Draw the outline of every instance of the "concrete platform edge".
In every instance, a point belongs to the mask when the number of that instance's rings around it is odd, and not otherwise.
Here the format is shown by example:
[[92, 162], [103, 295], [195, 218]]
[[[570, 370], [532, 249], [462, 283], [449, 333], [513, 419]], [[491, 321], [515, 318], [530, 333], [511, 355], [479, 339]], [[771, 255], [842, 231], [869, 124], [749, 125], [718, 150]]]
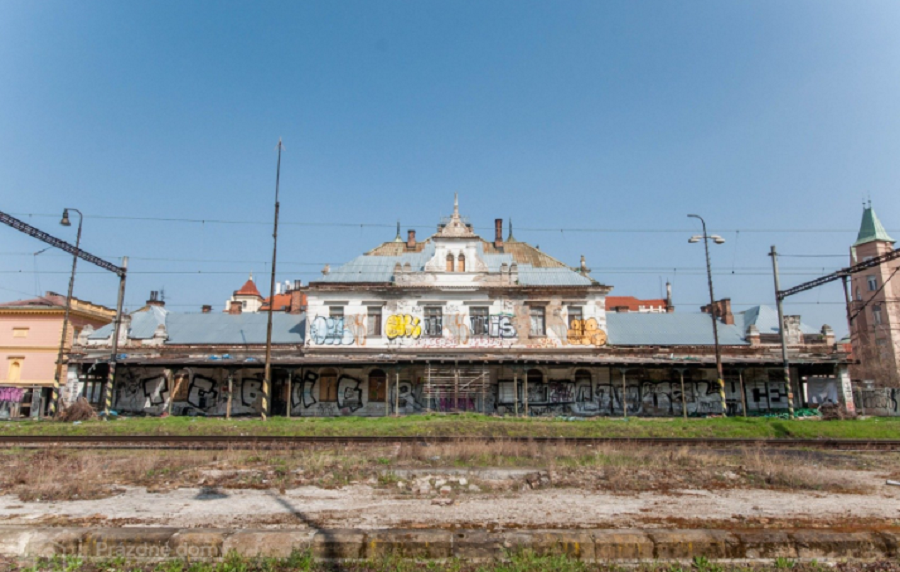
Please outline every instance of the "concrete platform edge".
[[0, 526], [0, 555], [21, 558], [30, 558], [69, 555], [102, 559], [119, 557], [138, 560], [164, 560], [168, 559], [215, 560], [233, 552], [245, 557], [286, 557], [295, 552], [310, 552], [316, 559], [328, 561], [379, 559], [390, 556], [422, 560], [442, 560], [457, 558], [473, 561], [504, 560], [516, 551], [530, 550], [539, 555], [563, 554], [582, 561], [610, 562], [689, 561], [696, 557], [723, 562], [757, 562], [783, 558], [800, 561], [873, 561], [897, 557], [900, 553], [900, 530], [860, 530], [845, 532], [818, 529], [754, 530], [730, 531], [715, 529], [573, 529], [487, 531], [480, 529], [282, 530], [142, 528], [88, 528]]

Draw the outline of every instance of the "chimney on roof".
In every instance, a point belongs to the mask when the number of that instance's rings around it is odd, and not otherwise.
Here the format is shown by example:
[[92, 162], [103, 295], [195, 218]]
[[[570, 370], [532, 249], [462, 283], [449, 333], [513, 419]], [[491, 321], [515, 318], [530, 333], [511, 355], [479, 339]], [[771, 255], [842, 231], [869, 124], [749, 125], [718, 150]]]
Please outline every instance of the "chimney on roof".
[[201, 308], [202, 313], [210, 313], [212, 309], [212, 306], [210, 305], [203, 305]]
[[242, 314], [243, 305], [241, 301], [231, 300], [228, 312], [230, 314]]
[[146, 302], [146, 306], [158, 306], [162, 307], [165, 306], [165, 302], [159, 299], [159, 291], [150, 291], [150, 298]]
[[[730, 325], [734, 325], [734, 320], [731, 308], [730, 298], [724, 298], [715, 302], [713, 310], [714, 315], [721, 320], [723, 324]], [[705, 313], [710, 313], [710, 305], [701, 306], [701, 311]]]
[[494, 246], [499, 249], [503, 247], [502, 226], [502, 219], [498, 217], [495, 221], [495, 235]]
[[672, 313], [675, 311], [675, 307], [673, 303], [672, 294], [672, 287], [671, 283], [667, 280], [666, 287], [666, 313]]
[[409, 250], [415, 249], [416, 245], [416, 232], [413, 228], [408, 231], [408, 236], [406, 246]]
[[307, 307], [307, 295], [298, 288], [290, 292], [290, 305], [287, 311], [291, 314], [299, 314], [306, 311]]

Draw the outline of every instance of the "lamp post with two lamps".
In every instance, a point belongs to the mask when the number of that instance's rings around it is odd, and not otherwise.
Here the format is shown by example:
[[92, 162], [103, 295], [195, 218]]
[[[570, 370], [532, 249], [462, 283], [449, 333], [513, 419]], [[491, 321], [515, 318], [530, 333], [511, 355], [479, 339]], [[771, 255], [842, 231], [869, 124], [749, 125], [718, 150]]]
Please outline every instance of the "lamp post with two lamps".
[[708, 243], [710, 239], [716, 244], [723, 244], [725, 239], [717, 235], [708, 235], [705, 221], [701, 216], [694, 214], [688, 214], [688, 218], [696, 218], [700, 220], [702, 225], [703, 231], [703, 235], [694, 235], [689, 239], [688, 243], [696, 243], [703, 239], [705, 249], [707, 274], [710, 299], [710, 313], [712, 321], [718, 382], [723, 416], [727, 415], [727, 408], [722, 361], [718, 335], [718, 330], [717, 311], [714, 294]]
[[48, 409], [49, 415], [54, 417], [58, 404], [60, 380], [63, 368], [63, 360], [67, 336], [69, 317], [73, 292], [74, 283], [82, 230], [83, 215], [78, 209], [70, 208], [65, 208], [62, 217], [60, 224], [67, 227], [71, 225], [69, 214], [70, 210], [78, 214], [79, 218], [75, 247], [76, 252], [73, 256], [73, 260], [66, 300], [62, 332], [52, 393]]

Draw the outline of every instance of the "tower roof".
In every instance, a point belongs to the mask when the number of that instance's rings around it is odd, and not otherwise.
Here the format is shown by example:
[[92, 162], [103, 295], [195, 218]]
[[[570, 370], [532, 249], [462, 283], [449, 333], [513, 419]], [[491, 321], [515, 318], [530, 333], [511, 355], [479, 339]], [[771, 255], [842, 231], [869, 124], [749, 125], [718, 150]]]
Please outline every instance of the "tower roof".
[[894, 239], [889, 236], [878, 218], [869, 202], [868, 206], [864, 208], [860, 228], [857, 239], [853, 246], [858, 246], [866, 243], [880, 241], [894, 243]]
[[251, 275], [250, 277], [240, 289], [234, 292], [235, 297], [241, 295], [247, 296], [253, 296], [257, 297], [262, 298], [262, 297], [255, 284]]

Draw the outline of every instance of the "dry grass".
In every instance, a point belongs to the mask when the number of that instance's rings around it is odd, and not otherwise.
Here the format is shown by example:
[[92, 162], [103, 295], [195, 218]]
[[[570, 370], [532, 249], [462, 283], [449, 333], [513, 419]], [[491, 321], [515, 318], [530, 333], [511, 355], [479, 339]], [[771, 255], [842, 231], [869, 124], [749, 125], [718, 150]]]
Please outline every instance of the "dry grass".
[[[70, 423], [71, 422], [79, 422], [94, 420], [98, 419], [98, 415], [93, 408], [84, 397], [80, 397], [72, 404], [67, 406], [63, 406], [58, 412], [54, 418], [55, 421]], [[61, 405], [64, 400], [60, 400]]]
[[[105, 451], [44, 449], [31, 451], [5, 451], [0, 479], [0, 493], [17, 495], [22, 501], [51, 501], [73, 499], [94, 499], [115, 494], [123, 486], [142, 486], [155, 493], [182, 487], [254, 488], [283, 490], [305, 485], [333, 488], [355, 483], [392, 484], [397, 480], [390, 477], [393, 469], [490, 468], [532, 468], [546, 473], [552, 486], [625, 493], [645, 491], [673, 492], [686, 489], [756, 488], [760, 489], [859, 492], [859, 486], [833, 467], [858, 468], [879, 457], [853, 456], [828, 457], [818, 452], [818, 462], [802, 455], [786, 456], [785, 452], [760, 449], [742, 449], [725, 453], [703, 449], [557, 445], [500, 441], [492, 443], [445, 443], [437, 445], [351, 446], [310, 446], [288, 449], [213, 451]], [[524, 480], [484, 484], [487, 490], [517, 489], [525, 485]]]

